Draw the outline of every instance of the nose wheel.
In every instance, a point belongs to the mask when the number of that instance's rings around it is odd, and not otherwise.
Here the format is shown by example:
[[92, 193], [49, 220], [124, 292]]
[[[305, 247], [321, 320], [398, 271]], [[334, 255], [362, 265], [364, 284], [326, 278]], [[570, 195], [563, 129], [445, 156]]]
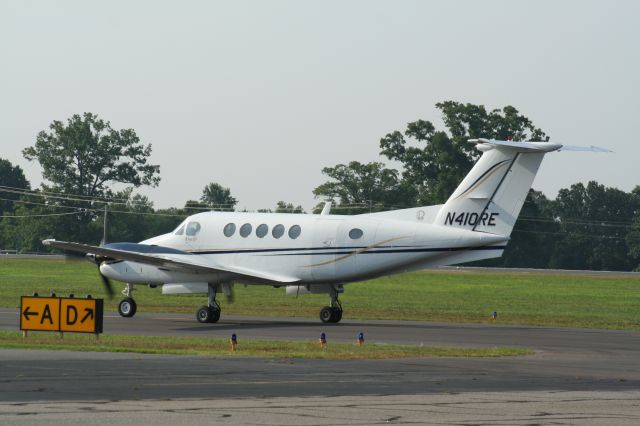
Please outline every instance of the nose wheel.
[[133, 317], [137, 310], [137, 305], [133, 298], [128, 297], [119, 302], [118, 309], [119, 314], [123, 317]]

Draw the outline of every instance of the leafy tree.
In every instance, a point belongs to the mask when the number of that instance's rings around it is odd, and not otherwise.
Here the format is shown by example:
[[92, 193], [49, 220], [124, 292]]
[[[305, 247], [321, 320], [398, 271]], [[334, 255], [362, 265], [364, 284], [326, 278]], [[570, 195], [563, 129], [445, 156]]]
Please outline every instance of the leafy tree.
[[20, 197], [19, 203], [16, 203], [14, 211], [10, 212], [14, 217], [2, 217], [0, 220], [0, 244], [4, 249], [16, 250], [19, 252], [36, 252], [42, 250], [41, 239], [55, 236], [54, 230], [57, 224], [63, 218], [59, 216], [49, 216], [53, 213], [58, 214], [66, 214], [70, 212], [74, 214], [74, 210], [54, 210], [44, 205], [42, 198], [35, 195], [24, 195]]
[[[629, 228], [626, 238], [626, 242], [629, 249], [628, 255], [633, 263], [635, 271], [640, 271], [640, 207], [634, 213], [634, 217], [632, 225]], [[635, 202], [640, 206], [640, 186], [636, 186], [632, 192], [632, 196]]]
[[[107, 242], [123, 241], [136, 242], [140, 241], [163, 232], [154, 233], [152, 229], [153, 217], [154, 211], [152, 202], [145, 196], [138, 194], [133, 194], [133, 188], [128, 188], [114, 194], [115, 203], [108, 205], [108, 211]], [[102, 234], [104, 225], [104, 211], [91, 225], [95, 233]]]
[[636, 218], [626, 237], [626, 241], [629, 248], [629, 257], [631, 258], [635, 265], [633, 269], [635, 271], [640, 271], [640, 220]]
[[205, 205], [215, 210], [224, 211], [233, 211], [238, 201], [232, 196], [229, 188], [225, 188], [217, 183], [209, 183], [203, 190], [200, 200]]
[[314, 195], [328, 200], [339, 200], [338, 206], [334, 207], [342, 214], [355, 214], [373, 210], [377, 211], [397, 208], [408, 207], [407, 201], [411, 201], [413, 194], [411, 188], [404, 185], [400, 180], [398, 171], [386, 168], [383, 163], [375, 162], [364, 164], [353, 160], [348, 165], [340, 164], [333, 167], [325, 167], [322, 172], [333, 180], [320, 185], [313, 190]]
[[544, 132], [534, 126], [530, 120], [521, 114], [512, 106], [487, 111], [483, 105], [464, 104], [452, 101], [446, 101], [435, 105], [442, 113], [446, 130], [437, 130], [430, 121], [420, 120], [408, 123], [405, 132], [395, 131], [388, 134], [380, 140], [381, 154], [389, 159], [401, 162], [403, 169], [402, 180], [417, 191], [416, 205], [423, 205], [443, 203], [455, 189], [473, 165], [479, 154], [472, 144], [466, 142], [471, 138], [477, 138], [525, 140], [548, 140]]
[[556, 243], [550, 267], [573, 269], [608, 270], [630, 270], [636, 266], [629, 255], [630, 249], [626, 244], [629, 240], [627, 224], [632, 221], [640, 206], [639, 200], [634, 194], [625, 192], [615, 188], [608, 188], [592, 180], [585, 187], [582, 183], [574, 184], [568, 189], [561, 189], [554, 204], [554, 214], [558, 219], [562, 234]]
[[209, 210], [213, 210], [213, 208], [209, 206], [205, 203], [200, 201], [194, 200], [188, 200], [185, 204], [183, 211], [188, 215], [196, 214], [205, 211]]
[[2, 197], [6, 200], [0, 200], [0, 216], [7, 212], [14, 212], [14, 202], [10, 200], [17, 200], [20, 198], [20, 194], [10, 192], [11, 188], [26, 189], [30, 189], [30, 184], [26, 178], [22, 169], [18, 165], [14, 166], [10, 161], [0, 158], [0, 185], [7, 187], [9, 191], [5, 191], [0, 188], [1, 199]]
[[304, 213], [304, 211], [301, 205], [295, 206], [291, 203], [287, 203], [283, 201], [278, 201], [277, 204], [275, 211], [277, 213]]
[[161, 209], [155, 210], [154, 215], [146, 216], [148, 234], [146, 238], [153, 236], [159, 235], [173, 231], [186, 217], [188, 214], [183, 209], [173, 208], [169, 208], [165, 209]]
[[157, 186], [160, 180], [159, 173], [159, 166], [148, 164], [147, 160], [151, 153], [151, 145], [143, 145], [133, 129], [113, 130], [111, 125], [91, 113], [85, 113], [81, 116], [76, 114], [67, 120], [67, 125], [60, 121], [54, 121], [49, 127], [49, 131], [41, 131], [37, 136], [35, 145], [24, 149], [22, 154], [30, 161], [37, 160], [43, 168], [43, 177], [52, 183], [52, 189], [59, 192], [90, 197], [102, 197], [112, 195], [112, 191], [108, 187], [108, 183], [118, 183], [129, 184], [135, 187], [146, 185]]
[[559, 229], [559, 225], [553, 218], [553, 201], [549, 199], [541, 192], [530, 189], [512, 233], [511, 238], [502, 258], [493, 260], [495, 264], [506, 267], [548, 268]]
[[151, 145], [143, 145], [133, 129], [113, 130], [111, 125], [91, 113], [85, 113], [81, 116], [76, 114], [67, 120], [66, 124], [60, 121], [53, 121], [48, 130], [43, 130], [37, 135], [35, 145], [22, 150], [24, 157], [30, 161], [38, 161], [43, 169], [43, 177], [50, 183], [42, 185], [44, 190], [59, 193], [63, 197], [51, 197], [50, 204], [61, 207], [74, 207], [78, 210], [76, 215], [60, 216], [50, 220], [49, 228], [57, 235], [65, 234], [68, 239], [98, 242], [101, 236], [96, 226], [89, 226], [95, 220], [102, 205], [96, 199], [114, 195], [109, 185], [115, 183], [127, 184], [136, 187], [143, 185], [157, 186], [160, 181], [158, 165], [147, 164], [151, 151]]

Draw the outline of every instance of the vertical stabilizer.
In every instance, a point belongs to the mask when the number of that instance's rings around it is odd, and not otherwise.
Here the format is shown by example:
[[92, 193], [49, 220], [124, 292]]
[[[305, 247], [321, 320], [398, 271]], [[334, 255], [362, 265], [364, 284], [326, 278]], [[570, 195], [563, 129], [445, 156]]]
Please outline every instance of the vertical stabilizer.
[[510, 235], [545, 153], [558, 149], [562, 146], [545, 142], [522, 142], [475, 140], [483, 154], [476, 164], [440, 210], [434, 221], [436, 225], [455, 227], [506, 236]]

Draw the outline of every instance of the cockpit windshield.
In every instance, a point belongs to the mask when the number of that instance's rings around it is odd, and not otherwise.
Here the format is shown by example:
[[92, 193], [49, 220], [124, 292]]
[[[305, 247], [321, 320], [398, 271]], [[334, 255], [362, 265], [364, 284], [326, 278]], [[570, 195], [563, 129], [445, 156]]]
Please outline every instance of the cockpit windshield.
[[183, 235], [186, 221], [184, 221], [174, 230], [173, 234], [176, 235]]

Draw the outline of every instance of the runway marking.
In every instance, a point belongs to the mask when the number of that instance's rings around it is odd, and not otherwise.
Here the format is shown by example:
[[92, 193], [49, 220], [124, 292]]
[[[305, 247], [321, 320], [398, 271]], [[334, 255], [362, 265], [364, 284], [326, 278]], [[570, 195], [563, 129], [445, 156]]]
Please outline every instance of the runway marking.
[[171, 320], [187, 322], [193, 322], [193, 319], [189, 318], [168, 317], [167, 317], [154, 317], [149, 319], [154, 320]]
[[[146, 320], [170, 320], [175, 321], [192, 322], [193, 320], [189, 318], [175, 317], [151, 317], [149, 318], [143, 318]], [[121, 316], [119, 315], [104, 315], [105, 318], [121, 318]]]
[[[223, 385], [263, 385], [286, 384], [326, 383], [342, 383], [346, 384], [353, 383], [354, 380], [337, 380], [333, 379], [323, 380], [284, 380], [262, 381], [222, 381], [200, 382], [165, 383], [152, 383], [137, 385], [143, 387], [160, 387], [193, 386], [210, 386], [214, 385], [218, 386]], [[361, 383], [366, 382], [375, 382], [373, 376], [369, 380], [363, 379], [359, 380], [355, 380], [355, 382]]]

